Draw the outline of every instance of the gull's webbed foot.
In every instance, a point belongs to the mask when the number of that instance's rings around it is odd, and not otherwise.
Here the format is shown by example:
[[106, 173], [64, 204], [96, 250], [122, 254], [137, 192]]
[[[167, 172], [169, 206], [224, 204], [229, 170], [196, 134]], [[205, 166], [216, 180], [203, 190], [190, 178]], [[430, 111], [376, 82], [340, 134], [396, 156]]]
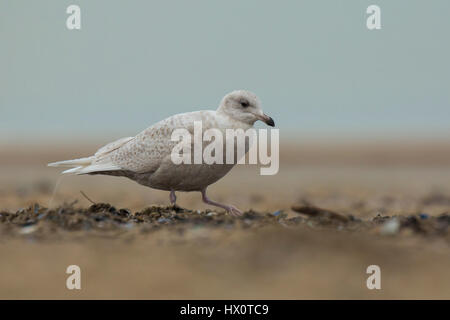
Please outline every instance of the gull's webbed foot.
[[231, 205], [227, 205], [219, 203], [208, 198], [206, 194], [206, 188], [201, 191], [202, 195], [202, 199], [204, 203], [218, 207], [225, 209], [227, 212], [229, 214], [236, 217], [242, 215], [242, 212], [238, 209], [235, 207]]

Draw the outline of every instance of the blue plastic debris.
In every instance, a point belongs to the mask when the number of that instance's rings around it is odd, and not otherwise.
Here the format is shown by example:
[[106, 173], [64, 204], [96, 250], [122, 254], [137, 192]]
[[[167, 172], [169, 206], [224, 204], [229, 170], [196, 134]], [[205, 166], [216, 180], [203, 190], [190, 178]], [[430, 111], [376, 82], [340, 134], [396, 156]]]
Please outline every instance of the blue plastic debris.
[[424, 220], [429, 218], [429, 215], [425, 213], [420, 213], [422, 214], [419, 214], [420, 219], [423, 219]]
[[275, 217], [276, 216], [280, 215], [283, 211], [281, 210], [279, 210], [272, 213]]

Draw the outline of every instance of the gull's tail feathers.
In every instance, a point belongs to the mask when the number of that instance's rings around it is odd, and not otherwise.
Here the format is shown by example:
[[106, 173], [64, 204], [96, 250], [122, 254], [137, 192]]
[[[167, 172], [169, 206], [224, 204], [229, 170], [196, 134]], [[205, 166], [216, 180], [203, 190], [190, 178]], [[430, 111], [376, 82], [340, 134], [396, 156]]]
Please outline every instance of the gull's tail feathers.
[[97, 172], [122, 170], [120, 167], [111, 163], [94, 163], [95, 157], [91, 156], [93, 157], [89, 157], [71, 160], [61, 161], [47, 164], [51, 167], [73, 167], [73, 168], [63, 171], [62, 174], [77, 174], [77, 175]]
[[75, 159], [71, 160], [61, 161], [50, 163], [47, 165], [50, 167], [66, 167], [83, 166], [92, 164], [92, 162], [94, 159], [94, 157], [86, 157], [84, 158]]
[[70, 160], [49, 163], [48, 166], [53, 167], [74, 167], [62, 172], [64, 174], [72, 173], [73, 174], [86, 174], [98, 172], [123, 170], [122, 168], [110, 162], [107, 156], [125, 144], [134, 139], [134, 137], [125, 137], [127, 138], [122, 138], [106, 145], [97, 151], [94, 156]]

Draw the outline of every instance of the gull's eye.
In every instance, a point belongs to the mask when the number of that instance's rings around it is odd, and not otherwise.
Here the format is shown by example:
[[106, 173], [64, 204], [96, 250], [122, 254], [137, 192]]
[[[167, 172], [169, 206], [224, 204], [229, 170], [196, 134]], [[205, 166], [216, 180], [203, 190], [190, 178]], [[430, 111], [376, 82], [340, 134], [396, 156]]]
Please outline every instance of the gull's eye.
[[245, 108], [247, 108], [249, 106], [249, 102], [245, 100], [244, 100], [240, 102], [241, 106]]

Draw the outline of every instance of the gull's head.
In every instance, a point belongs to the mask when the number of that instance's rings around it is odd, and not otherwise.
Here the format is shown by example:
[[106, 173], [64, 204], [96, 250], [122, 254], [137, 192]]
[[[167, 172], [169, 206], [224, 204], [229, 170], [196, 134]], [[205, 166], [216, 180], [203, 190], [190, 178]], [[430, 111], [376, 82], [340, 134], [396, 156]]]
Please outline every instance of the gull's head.
[[224, 113], [235, 120], [243, 122], [252, 125], [258, 120], [260, 120], [264, 122], [268, 125], [273, 127], [275, 125], [273, 119], [269, 116], [264, 113], [261, 108], [261, 103], [257, 96], [249, 91], [241, 90], [237, 90], [228, 94], [223, 98], [219, 107], [218, 111]]

